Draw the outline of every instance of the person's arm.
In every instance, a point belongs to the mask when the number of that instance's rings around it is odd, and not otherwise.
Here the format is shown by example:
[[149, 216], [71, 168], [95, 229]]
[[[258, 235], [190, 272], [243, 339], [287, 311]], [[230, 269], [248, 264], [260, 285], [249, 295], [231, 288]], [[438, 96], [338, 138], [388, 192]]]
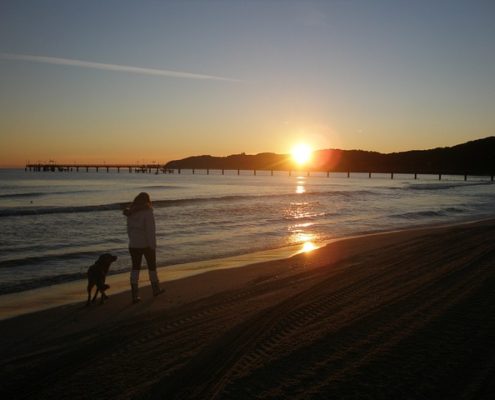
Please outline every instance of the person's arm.
[[156, 249], [156, 229], [154, 215], [152, 210], [150, 210], [147, 214], [145, 222], [145, 229], [146, 239], [148, 246], [154, 249]]

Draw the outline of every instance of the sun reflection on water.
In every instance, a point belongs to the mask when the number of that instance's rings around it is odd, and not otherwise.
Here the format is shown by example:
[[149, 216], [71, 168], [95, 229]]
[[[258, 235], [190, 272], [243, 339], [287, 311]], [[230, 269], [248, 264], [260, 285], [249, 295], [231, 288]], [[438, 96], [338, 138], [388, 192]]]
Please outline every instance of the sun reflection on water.
[[304, 242], [302, 248], [301, 252], [309, 252], [317, 248], [317, 247], [313, 242], [309, 241], [308, 242]]
[[[302, 222], [291, 224], [288, 228], [289, 234], [288, 243], [292, 245], [297, 245], [298, 249], [297, 253], [305, 253], [313, 251], [319, 247], [316, 243], [318, 242], [318, 235], [311, 232], [311, 228], [313, 222]], [[304, 219], [310, 219], [316, 216], [312, 203], [305, 201], [301, 201], [297, 202], [291, 202], [289, 207], [285, 211], [285, 215], [287, 219], [293, 221]], [[295, 192], [297, 194], [302, 194], [306, 193], [306, 178], [302, 176], [298, 176], [296, 181]]]
[[[319, 217], [321, 213], [316, 212], [314, 205], [308, 202], [291, 202], [283, 211], [285, 219], [292, 221], [304, 219], [309, 220]], [[300, 227], [301, 225], [300, 223], [291, 227], [291, 228]]]
[[295, 226], [291, 232], [291, 235], [289, 239], [291, 243], [300, 245], [300, 250], [299, 248], [298, 253], [302, 252], [307, 253], [319, 247], [314, 242], [319, 238], [315, 234], [303, 231]]
[[297, 194], [302, 194], [306, 193], [306, 180], [305, 178], [301, 176], [302, 177], [297, 177], [295, 192]]

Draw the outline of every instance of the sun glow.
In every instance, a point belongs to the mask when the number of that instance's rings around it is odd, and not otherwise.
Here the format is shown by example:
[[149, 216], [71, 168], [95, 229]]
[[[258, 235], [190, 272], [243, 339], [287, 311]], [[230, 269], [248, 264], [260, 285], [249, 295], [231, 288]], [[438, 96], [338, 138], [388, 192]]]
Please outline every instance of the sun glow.
[[299, 249], [296, 254], [301, 253], [307, 253], [312, 251], [320, 247], [314, 242], [317, 240], [317, 236], [315, 234], [303, 231], [302, 228], [307, 228], [312, 224], [298, 224], [293, 226], [294, 230], [291, 238], [293, 242], [298, 243]]
[[312, 153], [312, 149], [306, 144], [302, 143], [297, 145], [292, 148], [291, 153], [292, 158], [295, 162], [297, 165], [302, 166], [308, 163], [311, 159]]
[[302, 252], [309, 252], [316, 249], [318, 247], [315, 244], [309, 241], [307, 242], [305, 242], [302, 247]]

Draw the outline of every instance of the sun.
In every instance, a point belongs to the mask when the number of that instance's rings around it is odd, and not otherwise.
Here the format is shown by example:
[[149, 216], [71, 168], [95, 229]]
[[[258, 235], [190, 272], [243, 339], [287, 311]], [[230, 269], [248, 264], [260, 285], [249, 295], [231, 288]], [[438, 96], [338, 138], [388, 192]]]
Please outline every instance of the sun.
[[296, 145], [292, 148], [291, 153], [292, 158], [295, 162], [297, 165], [302, 166], [306, 164], [311, 160], [312, 150], [307, 144], [301, 143]]

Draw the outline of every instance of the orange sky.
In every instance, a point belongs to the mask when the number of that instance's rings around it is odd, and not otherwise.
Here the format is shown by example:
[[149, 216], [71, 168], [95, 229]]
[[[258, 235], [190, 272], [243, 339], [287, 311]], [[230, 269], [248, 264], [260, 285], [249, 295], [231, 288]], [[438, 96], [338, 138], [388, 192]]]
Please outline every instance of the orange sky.
[[55, 0], [51, 8], [36, 2], [28, 4], [12, 0], [4, 0], [0, 14], [0, 167], [23, 166], [27, 161], [86, 162], [164, 162], [192, 155], [210, 154], [220, 156], [244, 152], [251, 154], [262, 152], [288, 153], [296, 142], [307, 142], [313, 149], [334, 148], [388, 152], [449, 146], [495, 134], [495, 45], [494, 2], [435, 2], [420, 0], [413, 2], [270, 2], [180, 2], [144, 2], [123, 4], [117, 12], [110, 2], [69, 3]]

